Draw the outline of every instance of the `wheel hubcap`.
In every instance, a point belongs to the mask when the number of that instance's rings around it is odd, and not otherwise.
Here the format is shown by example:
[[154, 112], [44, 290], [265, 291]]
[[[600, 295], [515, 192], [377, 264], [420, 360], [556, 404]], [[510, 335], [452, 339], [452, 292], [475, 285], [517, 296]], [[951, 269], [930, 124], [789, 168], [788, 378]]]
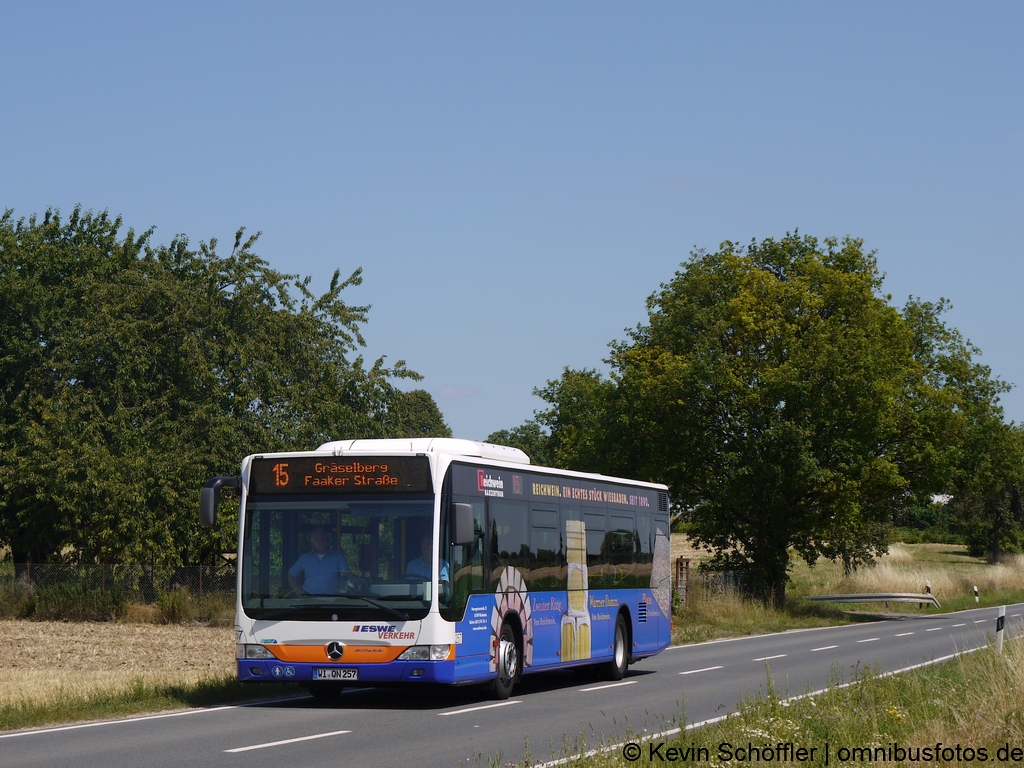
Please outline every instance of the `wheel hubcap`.
[[625, 640], [623, 632], [621, 628], [617, 628], [615, 641], [615, 649], [614, 654], [617, 667], [622, 668], [624, 665], [626, 651], [625, 646]]
[[517, 654], [515, 644], [507, 639], [503, 638], [500, 643], [499, 650], [500, 654], [502, 675], [503, 680], [508, 681], [512, 680], [517, 672]]

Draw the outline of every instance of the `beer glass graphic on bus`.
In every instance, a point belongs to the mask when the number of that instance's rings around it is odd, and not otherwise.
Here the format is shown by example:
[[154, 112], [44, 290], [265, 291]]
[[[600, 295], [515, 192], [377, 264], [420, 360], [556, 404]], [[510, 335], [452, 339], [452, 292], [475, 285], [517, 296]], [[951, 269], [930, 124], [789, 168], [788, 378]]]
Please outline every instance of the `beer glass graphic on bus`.
[[566, 520], [566, 531], [568, 571], [568, 604], [566, 613], [562, 618], [561, 632], [562, 644], [561, 660], [564, 662], [591, 658], [591, 629], [589, 612], [587, 607], [588, 595], [588, 577], [586, 555], [586, 542], [585, 525], [584, 521]]

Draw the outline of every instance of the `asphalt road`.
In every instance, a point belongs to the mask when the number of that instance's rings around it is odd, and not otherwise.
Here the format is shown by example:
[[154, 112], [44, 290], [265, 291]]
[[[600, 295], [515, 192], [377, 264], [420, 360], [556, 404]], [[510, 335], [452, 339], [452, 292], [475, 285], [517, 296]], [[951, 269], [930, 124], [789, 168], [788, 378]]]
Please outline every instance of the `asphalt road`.
[[[950, 614], [910, 616], [900, 619], [675, 647], [630, 668], [624, 680], [613, 684], [564, 671], [526, 677], [508, 701], [496, 702], [480, 689], [352, 689], [327, 704], [307, 697], [263, 704], [194, 710], [121, 720], [0, 734], [0, 766], [69, 768], [113, 768], [117, 766], [199, 766], [268, 765], [344, 767], [374, 765], [425, 768], [517, 762], [528, 752], [539, 762], [625, 738], [631, 732], [654, 734], [676, 727], [683, 712], [687, 723], [704, 721], [733, 711], [743, 695], [765, 688], [767, 666], [781, 694], [794, 695], [827, 687], [832, 676], [847, 679], [856, 667], [876, 664], [891, 672], [984, 644], [995, 629], [997, 608], [985, 608]], [[1020, 632], [1024, 604], [1007, 606], [1007, 630]]]

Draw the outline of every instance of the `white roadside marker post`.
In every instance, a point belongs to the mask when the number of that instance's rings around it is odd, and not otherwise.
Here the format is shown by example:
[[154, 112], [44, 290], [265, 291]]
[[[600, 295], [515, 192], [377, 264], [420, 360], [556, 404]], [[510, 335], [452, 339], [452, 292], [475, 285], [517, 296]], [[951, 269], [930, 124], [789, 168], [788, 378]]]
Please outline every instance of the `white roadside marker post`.
[[973, 589], [974, 589], [974, 593], [975, 601], [977, 604], [979, 601], [978, 587], [975, 585]]
[[1000, 606], [998, 610], [996, 626], [996, 645], [997, 649], [1000, 654], [1003, 652], [1003, 642], [1005, 618], [1005, 606]]

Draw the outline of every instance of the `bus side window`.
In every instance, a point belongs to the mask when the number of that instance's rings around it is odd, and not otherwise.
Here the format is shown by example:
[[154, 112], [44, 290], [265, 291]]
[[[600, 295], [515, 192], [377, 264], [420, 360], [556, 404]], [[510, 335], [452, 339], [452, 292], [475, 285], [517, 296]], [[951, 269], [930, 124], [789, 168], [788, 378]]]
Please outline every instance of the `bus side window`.
[[530, 512], [531, 520], [531, 557], [534, 562], [527, 585], [532, 590], [563, 590], [567, 589], [566, 578], [566, 563], [564, 537], [559, 528], [559, 512], [555, 509], [532, 508]]
[[610, 575], [614, 582], [614, 586], [621, 588], [636, 586], [634, 563], [634, 544], [635, 534], [633, 517], [609, 515], [609, 530], [606, 535], [604, 544], [608, 564], [614, 566]]
[[646, 586], [650, 583], [651, 571], [651, 563], [653, 562], [654, 532], [650, 512], [637, 512], [636, 528], [635, 552], [637, 567], [638, 586]]
[[589, 589], [614, 587], [614, 577], [610, 577], [611, 570], [607, 564], [607, 553], [605, 542], [607, 514], [601, 509], [584, 507], [582, 510], [586, 536], [587, 565]]
[[528, 581], [532, 563], [529, 536], [529, 508], [525, 503], [501, 499], [490, 499], [488, 506], [491, 526], [490, 548], [491, 588], [497, 587], [502, 571], [509, 566], [514, 566]]

